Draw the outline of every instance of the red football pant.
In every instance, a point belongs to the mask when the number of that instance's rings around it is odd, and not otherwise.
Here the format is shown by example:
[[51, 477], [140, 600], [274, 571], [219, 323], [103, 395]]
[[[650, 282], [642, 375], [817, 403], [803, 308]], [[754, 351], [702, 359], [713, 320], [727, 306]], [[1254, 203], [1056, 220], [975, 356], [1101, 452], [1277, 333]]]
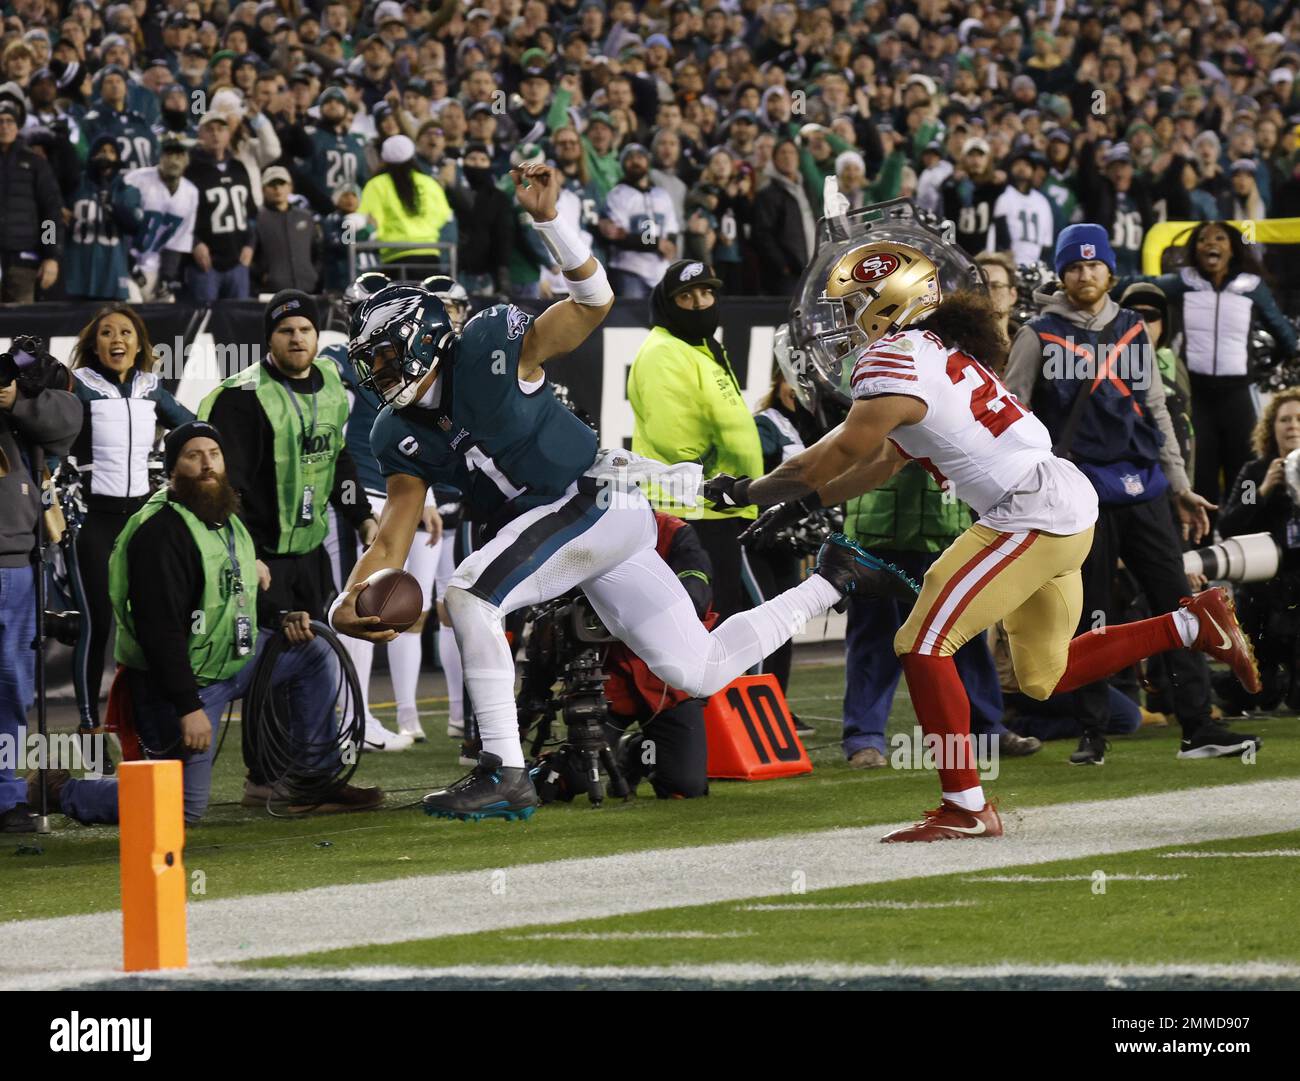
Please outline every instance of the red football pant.
[[1066, 669], [1054, 689], [1053, 694], [1068, 692], [1101, 680], [1149, 656], [1175, 648], [1183, 648], [1184, 644], [1172, 614], [1165, 615], [1125, 624], [1110, 626], [1101, 631], [1088, 631], [1071, 639]]
[[[905, 653], [900, 659], [916, 714], [924, 735], [938, 737], [941, 750], [938, 756], [942, 792], [952, 794], [979, 787], [980, 783], [970, 739], [970, 704], [952, 656]], [[955, 743], [957, 756], [952, 761]]]

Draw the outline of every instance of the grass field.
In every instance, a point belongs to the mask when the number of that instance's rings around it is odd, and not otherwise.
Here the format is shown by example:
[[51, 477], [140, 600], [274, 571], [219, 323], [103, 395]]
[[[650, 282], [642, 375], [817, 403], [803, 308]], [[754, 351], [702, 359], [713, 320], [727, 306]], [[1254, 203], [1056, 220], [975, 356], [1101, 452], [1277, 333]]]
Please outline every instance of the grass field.
[[[216, 769], [213, 809], [187, 840], [185, 868], [200, 889], [190, 901], [191, 959], [340, 973], [373, 966], [613, 966], [639, 970], [667, 966], [888, 966], [902, 973], [956, 966], [1228, 966], [1242, 975], [1300, 983], [1300, 900], [1293, 886], [1300, 861], [1300, 723], [1293, 717], [1253, 719], [1246, 728], [1265, 740], [1257, 760], [1176, 761], [1177, 729], [1150, 729], [1116, 742], [1103, 768], [1074, 768], [1065, 761], [1072, 747], [1056, 742], [1029, 759], [1005, 760], [989, 790], [1001, 803], [1009, 834], [1003, 842], [883, 847], [875, 843], [885, 824], [910, 821], [936, 800], [936, 777], [920, 770], [849, 771], [838, 748], [842, 667], [807, 665], [795, 668], [790, 704], [819, 730], [807, 743], [816, 772], [804, 778], [755, 784], [714, 782], [710, 798], [688, 802], [642, 799], [593, 809], [585, 801], [545, 807], [529, 822], [468, 824], [428, 819], [409, 803], [462, 773], [437, 700], [423, 718], [431, 741], [403, 754], [366, 755], [357, 781], [384, 786], [389, 803], [376, 813], [287, 820], [237, 806], [243, 778], [234, 727]], [[22, 838], [0, 843], [0, 973], [31, 974], [6, 946], [73, 925], [113, 934], [118, 899], [116, 830], [69, 824], [37, 842], [41, 852], [17, 855]], [[218, 925], [247, 929], [246, 951], [213, 948]], [[915, 717], [902, 690], [891, 718], [891, 731], [911, 731]], [[438, 902], [463, 896], [450, 918], [434, 911]], [[112, 971], [113, 957], [87, 968]]]

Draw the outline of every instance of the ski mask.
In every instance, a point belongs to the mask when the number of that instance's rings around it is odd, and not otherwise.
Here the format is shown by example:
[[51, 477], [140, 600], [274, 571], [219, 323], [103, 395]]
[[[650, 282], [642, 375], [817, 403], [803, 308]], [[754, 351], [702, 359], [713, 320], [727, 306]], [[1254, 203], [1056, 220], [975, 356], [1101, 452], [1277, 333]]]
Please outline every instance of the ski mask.
[[651, 294], [651, 314], [653, 324], [662, 326], [675, 336], [687, 342], [711, 341], [719, 323], [719, 306], [717, 302], [705, 309], [681, 308], [673, 298], [687, 289], [702, 285], [718, 290], [722, 283], [715, 277], [707, 264], [692, 260], [681, 260], [672, 264]]

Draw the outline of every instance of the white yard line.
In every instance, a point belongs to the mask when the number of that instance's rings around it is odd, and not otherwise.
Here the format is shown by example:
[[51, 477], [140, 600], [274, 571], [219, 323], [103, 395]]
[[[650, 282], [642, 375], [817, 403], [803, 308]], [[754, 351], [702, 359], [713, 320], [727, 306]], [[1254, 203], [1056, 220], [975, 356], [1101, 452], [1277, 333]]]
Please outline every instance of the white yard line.
[[[1094, 875], [1080, 875], [1056, 876], [1010, 875], [987, 875], [966, 877], [961, 880], [965, 883], [1050, 883], [1094, 881]], [[1112, 874], [1100, 872], [1106, 882], [1117, 882], [1140, 881], [1146, 882], [1183, 880], [1188, 876], [1181, 874], [1162, 875], [1154, 874]]]
[[[718, 845], [639, 851], [606, 856], [196, 902], [189, 909], [189, 945], [192, 964], [201, 965], [596, 918], [654, 910], [957, 873], [966, 873], [1300, 829], [1300, 780], [1276, 780], [1092, 802], [1029, 808], [1005, 814], [1007, 835], [1000, 840], [881, 846], [878, 839], [898, 824], [822, 831]], [[110, 913], [0, 923], [0, 989], [58, 982], [43, 978], [62, 972], [68, 984], [80, 983], [89, 970], [113, 969], [121, 955], [120, 914]], [[441, 828], [512, 828], [500, 823], [472, 826], [430, 824], [430, 844]]]
[[1198, 852], [1194, 851], [1165, 853], [1160, 854], [1159, 858], [1171, 859], [1236, 858], [1291, 858], [1300, 857], [1300, 849], [1274, 849], [1270, 850], [1231, 852]]
[[872, 901], [819, 903], [765, 903], [741, 905], [736, 907], [735, 911], [754, 912], [776, 912], [780, 911], [803, 912], [880, 909], [885, 910], [920, 910], [968, 907], [977, 906], [979, 902], [971, 900], [960, 900], [929, 902], [921, 901], [906, 901], [874, 900]]

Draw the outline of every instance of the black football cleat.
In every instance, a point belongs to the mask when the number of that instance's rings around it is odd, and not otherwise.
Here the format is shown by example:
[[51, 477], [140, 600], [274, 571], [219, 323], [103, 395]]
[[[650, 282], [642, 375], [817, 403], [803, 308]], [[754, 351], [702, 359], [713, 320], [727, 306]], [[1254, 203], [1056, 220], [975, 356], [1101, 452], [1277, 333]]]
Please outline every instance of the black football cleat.
[[1222, 757], [1241, 757], [1249, 753], [1257, 753], [1262, 743], [1257, 736], [1239, 733], [1214, 720], [1204, 724], [1182, 740], [1177, 755], [1178, 759], [1198, 759]]
[[[873, 596], [902, 601], [914, 601], [920, 588], [917, 583], [897, 567], [874, 556], [844, 534], [836, 533], [827, 538], [818, 553], [814, 572], [827, 579], [844, 597], [864, 598]], [[837, 611], [843, 611], [845, 605], [844, 601], [835, 606]]]
[[489, 818], [499, 818], [507, 820], [529, 819], [540, 802], [526, 767], [504, 767], [499, 756], [481, 751], [477, 764], [470, 774], [446, 789], [430, 793], [422, 799], [423, 810], [430, 816], [468, 821], [478, 821]]

